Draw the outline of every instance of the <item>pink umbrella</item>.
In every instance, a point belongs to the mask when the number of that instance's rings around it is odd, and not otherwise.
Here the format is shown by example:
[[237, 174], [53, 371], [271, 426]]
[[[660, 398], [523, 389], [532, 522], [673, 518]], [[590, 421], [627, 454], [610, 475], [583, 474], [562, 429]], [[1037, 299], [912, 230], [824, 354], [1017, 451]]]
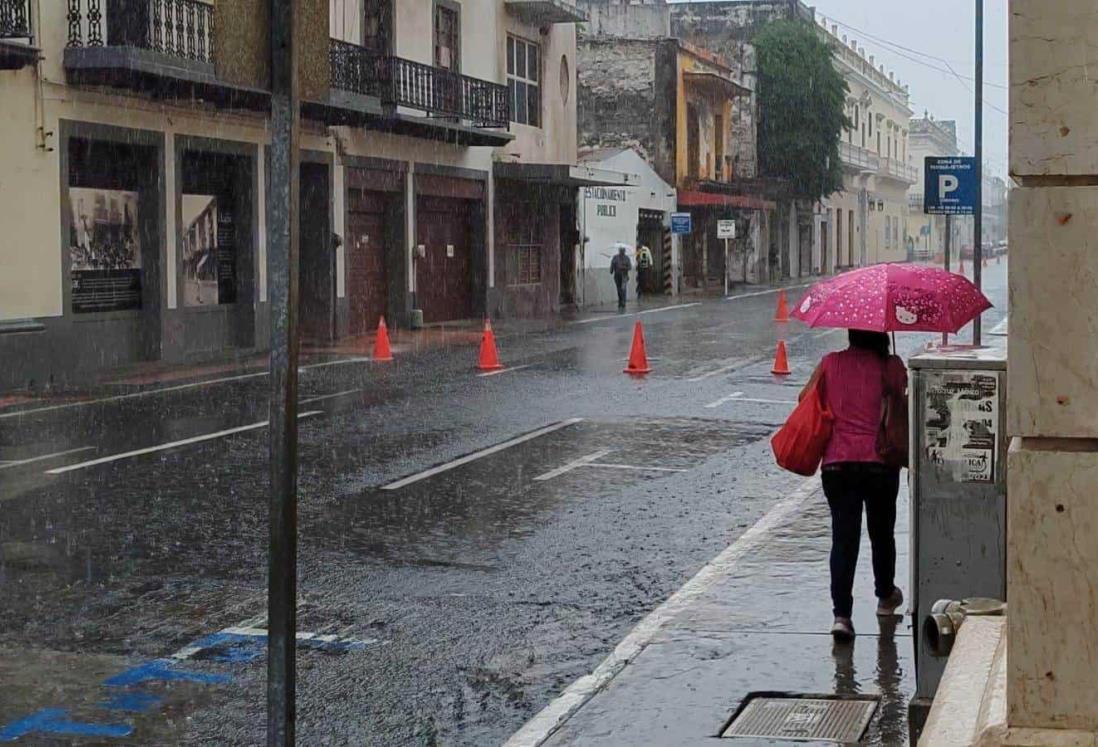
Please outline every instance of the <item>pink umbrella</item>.
[[896, 331], [956, 332], [983, 311], [992, 307], [990, 301], [965, 277], [938, 268], [902, 263], [889, 263], [860, 268], [814, 284], [792, 314], [813, 327], [849, 328], [883, 332]]

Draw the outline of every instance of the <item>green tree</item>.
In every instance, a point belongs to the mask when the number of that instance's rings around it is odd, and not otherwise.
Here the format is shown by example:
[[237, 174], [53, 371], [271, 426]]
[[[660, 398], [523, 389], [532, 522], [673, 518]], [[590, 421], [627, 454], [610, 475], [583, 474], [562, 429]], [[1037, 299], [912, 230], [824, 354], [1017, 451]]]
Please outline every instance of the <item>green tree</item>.
[[788, 180], [798, 197], [818, 200], [842, 189], [842, 172], [838, 146], [842, 131], [851, 126], [844, 105], [849, 88], [834, 66], [832, 51], [810, 23], [783, 20], [768, 24], [754, 38], [757, 56], [759, 117], [758, 128], [759, 167], [762, 174]]

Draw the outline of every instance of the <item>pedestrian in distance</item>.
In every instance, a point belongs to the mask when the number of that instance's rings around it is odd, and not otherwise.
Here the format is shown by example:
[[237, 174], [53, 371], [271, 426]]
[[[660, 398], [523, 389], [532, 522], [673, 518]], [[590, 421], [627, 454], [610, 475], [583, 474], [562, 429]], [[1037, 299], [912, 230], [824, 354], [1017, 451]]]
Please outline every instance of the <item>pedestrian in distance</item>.
[[649, 278], [653, 262], [652, 254], [649, 248], [639, 241], [636, 246], [637, 278], [637, 295], [638, 299], [645, 293], [649, 284]]
[[896, 549], [895, 534], [896, 507], [901, 467], [887, 463], [881, 454], [879, 437], [887, 408], [884, 404], [893, 392], [906, 401], [907, 371], [901, 358], [890, 353], [889, 338], [886, 333], [849, 329], [849, 348], [825, 356], [800, 394], [803, 399], [819, 381], [824, 402], [833, 417], [830, 436], [822, 457], [822, 485], [831, 512], [830, 588], [834, 618], [831, 633], [835, 641], [848, 642], [856, 635], [851, 620], [853, 608], [853, 586], [860, 545], [862, 513], [864, 507], [872, 554], [872, 562], [878, 617], [892, 617], [903, 602], [902, 592], [895, 584]]
[[630, 270], [632, 269], [632, 263], [626, 252], [626, 246], [619, 246], [618, 250], [618, 254], [611, 259], [610, 270], [616, 285], [618, 300], [618, 307], [619, 311], [624, 310], [626, 305], [626, 293]]

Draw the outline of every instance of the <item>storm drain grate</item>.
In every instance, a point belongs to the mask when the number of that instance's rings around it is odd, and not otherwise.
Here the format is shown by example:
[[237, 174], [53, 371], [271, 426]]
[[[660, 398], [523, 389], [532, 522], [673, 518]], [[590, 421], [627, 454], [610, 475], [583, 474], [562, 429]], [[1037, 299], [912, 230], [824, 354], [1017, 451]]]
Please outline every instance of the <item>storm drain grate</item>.
[[872, 699], [855, 699], [759, 696], [749, 701], [724, 732], [721, 737], [781, 738], [788, 740], [827, 741], [846, 744], [859, 742], [876, 710], [877, 702]]

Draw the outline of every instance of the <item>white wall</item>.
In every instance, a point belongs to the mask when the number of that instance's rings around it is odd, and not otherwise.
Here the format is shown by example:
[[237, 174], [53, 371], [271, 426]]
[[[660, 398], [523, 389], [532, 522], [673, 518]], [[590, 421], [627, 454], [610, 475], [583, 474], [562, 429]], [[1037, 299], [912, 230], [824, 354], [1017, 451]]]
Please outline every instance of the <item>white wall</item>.
[[[629, 149], [597, 162], [587, 162], [588, 165], [638, 175], [638, 187], [612, 187], [612, 197], [597, 197], [599, 188], [581, 189], [578, 200], [578, 215], [581, 235], [588, 239], [583, 245], [580, 284], [580, 304], [592, 306], [616, 303], [616, 290], [609, 269], [610, 260], [615, 253], [614, 244], [621, 242], [630, 245], [630, 256], [634, 263], [633, 248], [637, 239], [637, 227], [640, 208], [663, 211], [668, 222], [672, 212], [676, 210], [677, 198], [675, 190], [657, 175], [639, 155]], [[675, 236], [672, 246], [672, 264], [676, 288], [680, 262], [678, 240]], [[630, 299], [635, 298], [635, 272], [631, 275], [628, 293]], [[650, 247], [654, 253], [658, 247]]]

